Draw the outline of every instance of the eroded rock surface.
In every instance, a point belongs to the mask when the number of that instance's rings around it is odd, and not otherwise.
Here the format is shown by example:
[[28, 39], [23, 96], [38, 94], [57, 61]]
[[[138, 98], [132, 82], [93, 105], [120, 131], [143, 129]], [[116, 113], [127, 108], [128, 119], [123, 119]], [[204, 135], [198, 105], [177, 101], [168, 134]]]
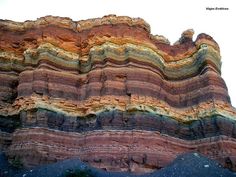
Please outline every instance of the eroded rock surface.
[[221, 60], [219, 47], [212, 37], [206, 34], [199, 34], [195, 41], [191, 40], [194, 33], [192, 29], [184, 31], [178, 41], [172, 46], [164, 36], [150, 34], [150, 27], [145, 21], [139, 18], [120, 17], [113, 15], [101, 18], [78, 21], [73, 21], [67, 18], [48, 16], [40, 18], [35, 21], [27, 21], [22, 23], [5, 20], [0, 20], [0, 148], [7, 153], [9, 159], [20, 158], [25, 166], [30, 167], [70, 158], [77, 157], [93, 166], [110, 171], [127, 171], [143, 173], [164, 167], [175, 159], [179, 154], [196, 151], [218, 161], [224, 166], [232, 170], [236, 170], [236, 110], [231, 105], [226, 85], [221, 76]]

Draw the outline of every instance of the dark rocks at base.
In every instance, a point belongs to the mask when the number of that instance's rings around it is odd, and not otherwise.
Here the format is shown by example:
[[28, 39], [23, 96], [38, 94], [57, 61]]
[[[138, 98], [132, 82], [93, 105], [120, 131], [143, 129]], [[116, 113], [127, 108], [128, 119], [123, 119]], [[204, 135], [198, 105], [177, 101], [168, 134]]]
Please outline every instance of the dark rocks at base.
[[183, 177], [187, 176], [196, 177], [235, 177], [236, 173], [231, 172], [227, 169], [225, 169], [215, 161], [209, 159], [197, 153], [189, 153], [178, 156], [170, 165], [169, 165], [162, 169], [151, 174], [150, 177]]
[[66, 172], [67, 171], [71, 171], [88, 169], [95, 177], [183, 177], [187, 176], [196, 177], [236, 177], [236, 174], [228, 170], [223, 168], [217, 163], [197, 153], [189, 153], [178, 156], [171, 164], [163, 168], [152, 173], [142, 174], [138, 174], [123, 172], [108, 172], [94, 168], [84, 163], [77, 159], [73, 159], [61, 161], [53, 164], [40, 166], [27, 170], [18, 171], [9, 166], [5, 157], [2, 152], [0, 155], [0, 162], [1, 166], [0, 171], [1, 177], [43, 177], [64, 177]]

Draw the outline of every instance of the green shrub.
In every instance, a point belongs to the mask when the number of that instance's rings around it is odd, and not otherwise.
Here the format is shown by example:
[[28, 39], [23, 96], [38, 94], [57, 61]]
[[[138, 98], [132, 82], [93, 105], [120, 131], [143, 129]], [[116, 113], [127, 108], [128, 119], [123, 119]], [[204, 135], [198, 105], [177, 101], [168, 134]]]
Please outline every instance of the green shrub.
[[15, 156], [10, 162], [13, 167], [19, 169], [23, 168], [23, 163], [21, 159], [19, 158], [21, 157]]
[[82, 169], [84, 170], [80, 169], [75, 169], [77, 170], [70, 170], [65, 173], [65, 177], [96, 177], [92, 174], [91, 170], [87, 169]]

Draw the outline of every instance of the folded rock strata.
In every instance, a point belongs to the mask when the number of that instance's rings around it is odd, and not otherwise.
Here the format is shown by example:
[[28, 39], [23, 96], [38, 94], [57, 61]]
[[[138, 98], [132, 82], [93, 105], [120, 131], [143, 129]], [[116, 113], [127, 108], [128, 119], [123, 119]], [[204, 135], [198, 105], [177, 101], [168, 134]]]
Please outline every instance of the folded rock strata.
[[149, 172], [167, 165], [181, 153], [196, 151], [220, 162], [224, 166], [236, 171], [236, 110], [232, 107], [225, 82], [221, 77], [221, 59], [219, 47], [212, 37], [206, 34], [199, 34], [194, 42], [192, 38], [193, 30], [185, 30], [181, 37], [174, 45], [170, 45], [166, 37], [150, 34], [150, 26], [142, 19], [111, 15], [101, 18], [78, 21], [73, 21], [67, 18], [48, 16], [40, 18], [35, 21], [26, 21], [22, 23], [5, 20], [0, 20], [0, 148], [6, 151], [10, 160], [18, 156], [27, 167], [74, 157], [78, 157], [94, 166], [110, 171], [116, 171]]

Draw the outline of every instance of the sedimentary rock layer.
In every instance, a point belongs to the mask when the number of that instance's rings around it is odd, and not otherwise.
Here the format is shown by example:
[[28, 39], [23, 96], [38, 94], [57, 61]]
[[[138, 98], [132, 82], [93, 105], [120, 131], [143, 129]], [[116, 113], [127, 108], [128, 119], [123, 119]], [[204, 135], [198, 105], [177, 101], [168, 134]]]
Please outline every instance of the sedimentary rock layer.
[[[226, 85], [221, 76], [221, 59], [219, 46], [208, 34], [199, 34], [194, 42], [192, 38], [194, 30], [185, 30], [175, 44], [171, 45], [166, 37], [150, 34], [150, 26], [143, 20], [139, 18], [119, 17], [112, 15], [101, 18], [77, 21], [66, 18], [48, 16], [40, 18], [35, 21], [17, 22], [5, 20], [0, 20], [0, 128], [1, 132], [0, 147], [8, 153], [10, 160], [20, 156], [26, 166], [30, 166], [73, 157], [78, 157], [97, 167], [109, 170], [121, 171], [146, 172], [162, 167], [169, 163], [180, 153], [191, 151], [197, 151], [225, 165], [229, 158], [234, 171], [235, 162], [236, 112], [231, 105]], [[211, 147], [216, 147], [214, 152]]]
[[37, 164], [42, 164], [50, 161], [54, 162], [60, 159], [65, 159], [79, 156], [83, 161], [87, 162], [96, 167], [108, 170], [118, 171], [145, 172], [149, 172], [153, 170], [161, 168], [169, 163], [176, 158], [177, 155], [185, 152], [196, 151], [220, 162], [224, 166], [229, 156], [231, 163], [235, 164], [236, 143], [235, 139], [224, 136], [220, 136], [191, 141], [187, 141], [153, 132], [141, 130], [128, 130], [124, 131], [118, 130], [112, 130], [92, 131], [88, 133], [71, 133], [60, 131], [56, 131], [39, 128], [33, 128], [31, 129], [22, 129], [15, 132], [13, 136], [13, 143], [10, 148], [11, 156], [16, 154], [23, 157], [23, 161], [29, 166], [33, 166]]
[[28, 112], [22, 111], [20, 116], [21, 118], [21, 122], [24, 127], [43, 127], [51, 129], [69, 132], [87, 132], [97, 130], [142, 130], [158, 132], [178, 138], [188, 140], [193, 140], [216, 136], [223, 135], [235, 138], [236, 136], [236, 125], [234, 121], [219, 115], [216, 115], [202, 118], [201, 120], [196, 120], [191, 122], [185, 123], [181, 123], [172, 118], [161, 115], [156, 115], [152, 113], [145, 112], [139, 111], [130, 112], [114, 111], [108, 111], [102, 112], [96, 115], [90, 115], [86, 117], [80, 117], [68, 116], [55, 112], [50, 111], [43, 109], [34, 109], [36, 110], [26, 111]]

